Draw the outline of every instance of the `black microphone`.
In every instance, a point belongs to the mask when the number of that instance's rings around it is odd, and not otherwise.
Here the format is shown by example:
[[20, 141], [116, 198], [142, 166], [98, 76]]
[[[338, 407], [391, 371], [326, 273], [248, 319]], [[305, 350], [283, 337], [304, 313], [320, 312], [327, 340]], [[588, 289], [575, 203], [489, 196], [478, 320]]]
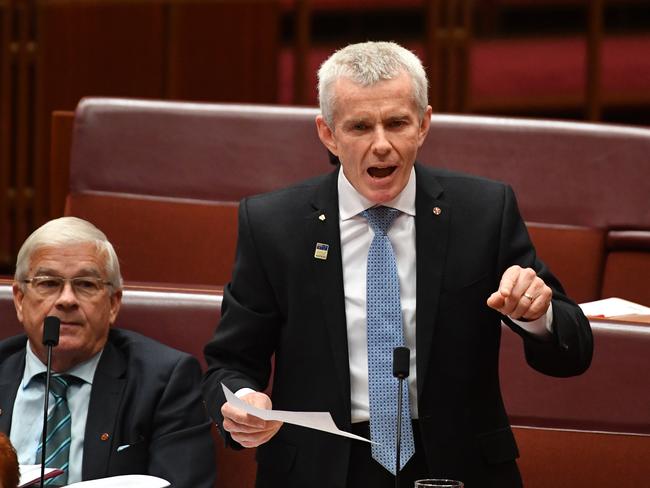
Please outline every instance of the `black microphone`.
[[410, 350], [406, 347], [402, 346], [394, 348], [393, 363], [393, 376], [399, 379], [403, 379], [409, 377], [410, 361]]
[[395, 348], [393, 352], [393, 376], [398, 378], [397, 414], [396, 454], [396, 466], [395, 487], [399, 488], [400, 462], [401, 440], [402, 397], [403, 383], [405, 378], [409, 377], [410, 361], [410, 351], [408, 347], [401, 346]]
[[41, 472], [40, 484], [40, 488], [44, 487], [45, 467], [46, 454], [47, 432], [47, 422], [50, 384], [51, 376], [51, 366], [52, 348], [58, 345], [60, 332], [60, 318], [53, 316], [47, 316], [44, 321], [42, 344], [47, 347], [47, 365], [45, 388], [43, 425], [42, 434]]
[[58, 345], [60, 332], [60, 318], [53, 316], [49, 316], [44, 319], [43, 337], [42, 344], [46, 346], [54, 346]]

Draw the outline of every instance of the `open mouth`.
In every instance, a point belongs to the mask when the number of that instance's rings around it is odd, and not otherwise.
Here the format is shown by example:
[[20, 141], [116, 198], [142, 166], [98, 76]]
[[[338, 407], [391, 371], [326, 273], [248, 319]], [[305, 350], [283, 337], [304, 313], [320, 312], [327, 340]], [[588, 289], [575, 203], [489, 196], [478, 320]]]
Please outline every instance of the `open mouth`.
[[384, 178], [392, 175], [397, 168], [396, 166], [390, 166], [388, 167], [370, 167], [367, 171], [369, 175], [373, 178]]

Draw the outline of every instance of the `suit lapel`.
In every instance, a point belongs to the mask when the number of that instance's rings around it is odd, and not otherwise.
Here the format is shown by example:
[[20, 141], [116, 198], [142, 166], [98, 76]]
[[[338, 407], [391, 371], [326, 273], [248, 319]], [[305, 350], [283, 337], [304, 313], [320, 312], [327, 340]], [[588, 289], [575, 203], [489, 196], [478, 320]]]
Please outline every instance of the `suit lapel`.
[[117, 432], [117, 417], [124, 389], [125, 381], [126, 365], [124, 359], [116, 348], [111, 343], [109, 334], [109, 340], [104, 349], [94, 377], [88, 412], [85, 435], [82, 474], [83, 479], [91, 479], [107, 476], [110, 458], [116, 447], [114, 443]]
[[422, 393], [426, 378], [432, 345], [433, 336], [446, 257], [451, 214], [451, 206], [443, 200], [443, 190], [436, 178], [426, 169], [416, 164], [416, 245], [417, 267], [416, 328], [416, 357], [418, 398], [422, 398]]
[[25, 350], [24, 347], [21, 351], [14, 354], [4, 361], [0, 369], [0, 431], [9, 435], [14, 404], [16, 397], [18, 388], [23, 375], [25, 364]]
[[317, 292], [321, 299], [322, 311], [330, 341], [330, 347], [334, 361], [333, 366], [337, 376], [342, 403], [345, 407], [344, 411], [349, 424], [350, 412], [350, 387], [348, 350], [340, 240], [337, 182], [338, 171], [333, 171], [318, 188], [312, 203], [315, 211], [308, 217], [307, 234], [307, 245], [311, 247], [313, 253], [318, 242], [328, 246], [326, 259], [313, 258], [310, 271], [312, 275], [311, 281], [317, 285]]

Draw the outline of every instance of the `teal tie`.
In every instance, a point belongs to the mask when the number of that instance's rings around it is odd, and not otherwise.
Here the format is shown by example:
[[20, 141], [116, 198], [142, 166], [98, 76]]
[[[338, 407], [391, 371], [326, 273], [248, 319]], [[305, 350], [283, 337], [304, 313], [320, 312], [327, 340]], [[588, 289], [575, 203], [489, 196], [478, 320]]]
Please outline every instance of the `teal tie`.
[[[65, 472], [54, 478], [45, 481], [45, 484], [66, 484], [68, 476], [69, 454], [71, 438], [71, 417], [67, 401], [67, 391], [73, 377], [69, 375], [55, 375], [51, 377], [50, 391], [54, 397], [54, 403], [48, 415], [47, 422], [47, 441], [45, 467], [59, 468]], [[37, 452], [37, 462], [40, 462], [42, 450], [42, 440], [39, 444]]]
[[[395, 476], [396, 457], [395, 452], [396, 436], [398, 380], [392, 375], [393, 348], [404, 345], [399, 283], [395, 256], [387, 232], [392, 223], [400, 212], [396, 209], [380, 206], [361, 212], [375, 233], [369, 249], [367, 264], [367, 320], [370, 423], [371, 440], [378, 444], [372, 444], [372, 457]], [[408, 388], [404, 388], [402, 397], [403, 413], [401, 435], [400, 471], [415, 452], [409, 404]]]

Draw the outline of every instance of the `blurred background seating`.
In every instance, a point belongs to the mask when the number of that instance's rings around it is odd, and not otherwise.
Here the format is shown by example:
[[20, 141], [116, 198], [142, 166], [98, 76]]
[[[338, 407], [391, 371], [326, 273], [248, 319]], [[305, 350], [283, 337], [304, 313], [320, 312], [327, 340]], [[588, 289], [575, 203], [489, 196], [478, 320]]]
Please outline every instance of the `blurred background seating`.
[[[245, 104], [214, 104], [89, 97], [80, 103], [75, 114], [57, 113], [53, 123], [64, 142], [53, 144], [53, 161], [62, 163], [59, 172], [68, 174], [65, 213], [88, 219], [104, 230], [117, 248], [126, 281], [152, 281], [198, 285], [222, 285], [229, 281], [237, 237], [237, 203], [243, 196], [271, 191], [331, 170], [326, 152], [314, 131], [316, 108]], [[650, 305], [650, 289], [645, 284], [650, 273], [650, 180], [646, 178], [650, 139], [649, 129], [597, 124], [433, 113], [430, 133], [419, 153], [420, 163], [508, 181], [517, 193], [520, 208], [540, 256], [560, 278], [570, 295], [580, 303], [614, 295]]]
[[315, 105], [315, 69], [333, 50], [348, 43], [365, 40], [395, 40], [416, 51], [425, 61], [431, 81], [431, 102], [436, 112], [493, 114], [615, 122], [650, 125], [650, 3], [645, 0], [401, 0], [139, 0], [0, 0], [0, 273], [11, 274], [17, 248], [31, 230], [48, 219], [62, 214], [62, 202], [53, 198], [60, 177], [50, 169], [51, 115], [54, 110], [73, 110], [82, 96], [123, 96], [174, 100]]

